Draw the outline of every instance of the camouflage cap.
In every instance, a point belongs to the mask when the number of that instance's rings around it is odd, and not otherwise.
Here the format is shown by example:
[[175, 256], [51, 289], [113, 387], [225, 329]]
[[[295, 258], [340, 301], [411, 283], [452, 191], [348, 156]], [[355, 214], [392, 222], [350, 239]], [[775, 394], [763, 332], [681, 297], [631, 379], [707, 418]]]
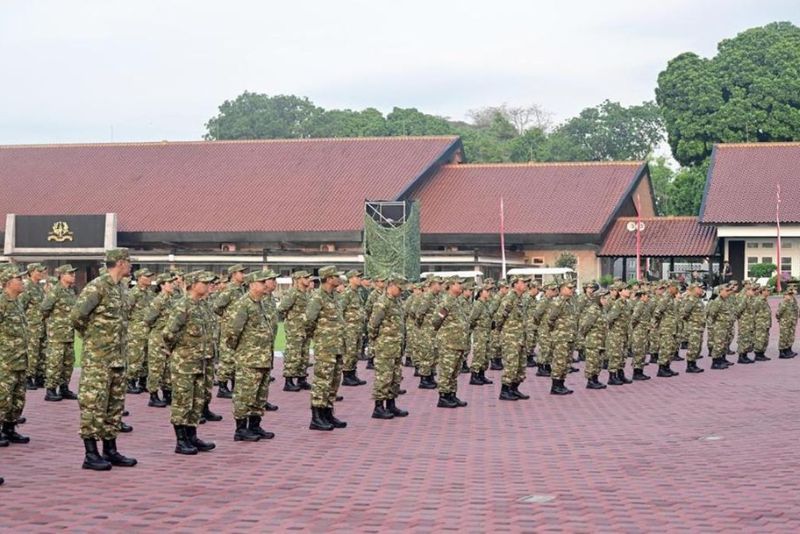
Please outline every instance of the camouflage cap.
[[353, 277], [361, 277], [363, 273], [361, 271], [354, 269], [350, 269], [352, 270], [348, 270], [345, 274], [345, 276], [348, 280]]
[[491, 284], [491, 285], [495, 284], [495, 280], [494, 279], [490, 277], [491, 278], [487, 278], [484, 280], [484, 284]]
[[787, 294], [791, 294], [793, 295], [797, 293], [797, 287], [794, 285], [788, 285], [786, 292]]
[[27, 264], [26, 270], [28, 274], [29, 274], [35, 271], [42, 272], [47, 270], [47, 267], [41, 263], [36, 262], [38, 263], [31, 263]]
[[6, 283], [15, 278], [20, 278], [24, 276], [27, 271], [20, 268], [13, 264], [4, 264], [0, 270], [0, 285], [4, 286]]
[[169, 282], [175, 281], [176, 277], [173, 273], [169, 272], [165, 272], [157, 276], [156, 280], [157, 284], [163, 284]]
[[445, 285], [452, 285], [457, 283], [459, 284], [463, 284], [464, 280], [458, 276], [454, 275], [449, 277], [444, 281]]
[[77, 271], [76, 267], [75, 269], [71, 264], [65, 264], [56, 268], [55, 272], [59, 275], [67, 274], [69, 273], [73, 273]]
[[520, 281], [526, 283], [528, 282], [528, 278], [524, 276], [520, 275], [514, 275], [509, 278], [509, 282], [510, 284], [514, 284]]
[[442, 283], [443, 281], [444, 280], [440, 277], [435, 275], [427, 278], [426, 281], [427, 285], [431, 285], [435, 283]]
[[607, 296], [609, 295], [609, 291], [606, 289], [600, 288], [591, 295], [592, 300], [593, 299], [598, 299], [602, 297]]
[[248, 274], [245, 279], [247, 283], [260, 282], [278, 278], [278, 274], [271, 270], [267, 269], [253, 272]]
[[233, 265], [228, 267], [226, 270], [229, 275], [231, 275], [237, 272], [242, 272], [246, 271], [246, 267], [242, 264], [235, 264]]
[[207, 271], [194, 271], [187, 274], [183, 277], [188, 286], [197, 283], [210, 283], [215, 282], [217, 278], [215, 274]]
[[134, 276], [135, 278], [144, 277], [150, 277], [154, 276], [154, 273], [147, 268], [143, 268], [139, 269], [134, 272]]
[[550, 281], [543, 285], [543, 289], [548, 290], [554, 290], [558, 289], [558, 284], [554, 281]]
[[609, 290], [612, 291], [619, 291], [625, 288], [626, 288], [626, 284], [620, 281], [613, 284], [609, 286]]
[[538, 280], [533, 280], [532, 278], [529, 282], [530, 287], [533, 288], [540, 289], [542, 285]]
[[508, 282], [505, 280], [501, 280], [497, 282], [497, 287], [500, 288], [508, 287]]
[[218, 277], [218, 283], [228, 283], [230, 279], [230, 276], [226, 273], [221, 273], [217, 275]]
[[574, 288], [575, 284], [573, 280], [569, 279], [565, 279], [564, 281], [563, 279], [559, 285], [559, 288]]
[[298, 270], [300, 271], [296, 271], [291, 274], [292, 279], [297, 280], [297, 279], [306, 278], [310, 278], [311, 274], [304, 270]]
[[385, 278], [386, 282], [393, 285], [402, 286], [409, 281], [403, 276], [398, 274], [393, 274]]
[[471, 291], [475, 289], [475, 284], [474, 280], [470, 279], [465, 281], [462, 285], [464, 290], [468, 290]]
[[186, 273], [181, 269], [180, 268], [176, 268], [170, 271], [175, 277], [184, 277]]
[[126, 261], [130, 261], [129, 249], [125, 248], [114, 248], [106, 251], [105, 256], [105, 261], [107, 262]]
[[760, 291], [762, 288], [760, 284], [756, 282], [753, 282], [750, 287], [751, 290], [756, 291]]
[[335, 266], [324, 266], [319, 269], [318, 274], [319, 278], [322, 279], [330, 277], [340, 277], [343, 273], [337, 270]]

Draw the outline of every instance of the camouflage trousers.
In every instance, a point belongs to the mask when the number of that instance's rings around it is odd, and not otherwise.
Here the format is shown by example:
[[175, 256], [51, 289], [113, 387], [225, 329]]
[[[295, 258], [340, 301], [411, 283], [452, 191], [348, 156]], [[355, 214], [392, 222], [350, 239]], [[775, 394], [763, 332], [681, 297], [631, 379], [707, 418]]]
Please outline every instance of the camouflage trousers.
[[336, 396], [341, 382], [342, 356], [333, 354], [321, 353], [315, 355], [315, 361], [313, 369], [313, 379], [311, 393], [311, 406], [317, 408], [333, 408]]
[[502, 331], [497, 329], [493, 329], [490, 334], [489, 349], [489, 357], [490, 359], [502, 357], [502, 350], [503, 346], [502, 337]]
[[649, 336], [649, 350], [650, 354], [660, 354], [660, 337], [659, 332], [660, 328], [660, 324], [652, 323], [651, 324]]
[[618, 332], [609, 332], [606, 338], [606, 343], [605, 347], [608, 360], [608, 372], [615, 372], [624, 368], [624, 359], [626, 351], [627, 338], [626, 334]]
[[127, 377], [129, 380], [138, 379], [146, 374], [147, 368], [148, 332], [141, 326], [137, 325], [133, 328], [130, 328], [128, 332], [127, 353]]
[[237, 366], [236, 371], [236, 384], [233, 395], [233, 411], [235, 419], [242, 419], [251, 416], [263, 416], [264, 412], [264, 406], [268, 398], [268, 393], [270, 372], [270, 368], [258, 368], [243, 366]]
[[45, 387], [49, 389], [56, 388], [64, 384], [69, 384], [73, 369], [75, 359], [73, 342], [60, 342], [50, 340], [47, 345], [46, 352]]
[[726, 351], [730, 348], [731, 345], [734, 337], [735, 327], [735, 322], [732, 322], [730, 326], [727, 331], [727, 336], [725, 341], [725, 345]]
[[171, 416], [170, 421], [172, 425], [198, 426], [206, 403], [207, 391], [206, 373], [180, 373], [172, 372], [172, 393]]
[[737, 353], [748, 353], [753, 351], [754, 341], [753, 335], [755, 329], [752, 323], [748, 324], [748, 323], [739, 322], [739, 325], [737, 339]]
[[674, 330], [670, 328], [665, 328], [661, 327], [659, 334], [659, 349], [660, 347], [658, 362], [659, 365], [666, 365], [670, 363], [675, 352], [679, 349], [680, 343], [675, 334]]
[[342, 370], [347, 372], [356, 370], [358, 358], [361, 351], [362, 337], [363, 329], [361, 323], [357, 324], [348, 324], [344, 330], [344, 344], [343, 365]]
[[29, 337], [27, 345], [28, 362], [27, 375], [28, 378], [34, 378], [38, 376], [44, 376], [45, 369], [46, 345], [46, 337], [44, 329], [37, 329], [29, 330]]
[[552, 345], [550, 337], [549, 332], [547, 333], [540, 333], [538, 342], [539, 348], [539, 353], [536, 360], [538, 364], [542, 365], [551, 364], [551, 353]]
[[406, 333], [406, 340], [405, 355], [409, 355], [415, 368], [418, 360], [419, 348], [419, 334], [417, 329], [413, 326], [409, 326]]
[[15, 423], [22, 414], [25, 405], [26, 385], [26, 370], [11, 370], [0, 373], [0, 422]]
[[419, 336], [418, 341], [419, 350], [416, 365], [421, 376], [428, 376], [432, 375], [438, 357], [435, 339], [435, 332], [423, 329], [418, 332]]
[[466, 351], [443, 348], [439, 349], [439, 360], [437, 370], [438, 391], [441, 394], [457, 393], [457, 380], [460, 370], [462, 361], [466, 354]]
[[644, 367], [645, 356], [647, 351], [647, 343], [648, 339], [646, 331], [640, 331], [634, 330], [631, 339], [631, 349], [633, 357], [633, 369], [643, 369]]
[[402, 378], [402, 353], [400, 344], [386, 343], [377, 342], [373, 344], [374, 350], [374, 364], [375, 368], [373, 390], [373, 400], [378, 400], [382, 401], [397, 398]]
[[159, 332], [152, 332], [148, 341], [148, 362], [147, 385], [148, 391], [154, 392], [159, 389], [166, 390], [171, 390], [171, 376], [169, 365], [169, 352]]
[[560, 339], [555, 339], [552, 344], [551, 371], [551, 378], [555, 380], [564, 380], [571, 365], [571, 345], [569, 341]]
[[754, 343], [754, 351], [762, 353], [766, 351], [768, 347], [769, 335], [769, 327], [755, 328], [753, 335]]
[[308, 371], [310, 340], [303, 331], [291, 334], [287, 333], [286, 338], [286, 346], [284, 352], [284, 363], [283, 376], [288, 378], [305, 377], [308, 375]]
[[470, 367], [471, 371], [476, 373], [487, 370], [489, 366], [490, 354], [490, 345], [491, 331], [483, 328], [476, 328], [473, 333], [473, 343], [472, 362]]
[[702, 350], [702, 345], [704, 328], [703, 325], [695, 327], [687, 325], [685, 329], [687, 336], [688, 349], [687, 350], [686, 357], [687, 361], [692, 362], [698, 359]]
[[790, 349], [794, 343], [796, 327], [796, 318], [792, 316], [790, 321], [784, 320], [779, 321], [779, 350]]
[[587, 379], [593, 377], [598, 376], [600, 372], [602, 364], [602, 360], [601, 347], [597, 346], [590, 346], [584, 345], [584, 351], [586, 363], [585, 364], [585, 370], [584, 374]]
[[214, 374], [213, 370], [214, 366], [214, 362], [213, 358], [206, 359], [206, 371], [204, 374], [205, 402], [206, 404], [210, 404], [213, 397], [213, 392], [212, 392], [214, 380]]
[[503, 385], [520, 384], [526, 379], [526, 366], [527, 356], [525, 352], [524, 344], [514, 339], [505, 339], [503, 345], [502, 359], [503, 363], [503, 370], [501, 380]]
[[525, 352], [526, 357], [530, 355], [534, 355], [538, 339], [538, 330], [527, 330], [525, 338], [526, 339], [524, 352]]
[[91, 363], [91, 358], [87, 358], [85, 353], [81, 371], [78, 395], [78, 402], [80, 410], [80, 436], [84, 439], [107, 440], [116, 438], [124, 409], [125, 393], [125, 369], [121, 367], [110, 368], [102, 363]]
[[234, 351], [228, 347], [225, 343], [220, 343], [218, 352], [219, 354], [219, 361], [216, 370], [216, 375], [219, 382], [223, 382], [231, 380], [235, 378], [235, 362]]
[[717, 358], [724, 357], [726, 354], [728, 346], [728, 340], [727, 329], [718, 325], [711, 325], [709, 332], [709, 343], [711, 358]]

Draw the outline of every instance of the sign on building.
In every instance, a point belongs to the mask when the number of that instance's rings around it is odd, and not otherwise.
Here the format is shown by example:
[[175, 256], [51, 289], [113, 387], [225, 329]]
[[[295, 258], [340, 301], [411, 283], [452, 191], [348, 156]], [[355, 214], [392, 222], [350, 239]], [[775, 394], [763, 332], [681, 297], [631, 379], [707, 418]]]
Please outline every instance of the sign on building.
[[116, 246], [117, 225], [116, 214], [79, 215], [28, 215], [8, 214], [6, 218], [4, 255], [23, 254], [46, 254], [56, 256], [62, 254], [98, 255], [108, 249]]

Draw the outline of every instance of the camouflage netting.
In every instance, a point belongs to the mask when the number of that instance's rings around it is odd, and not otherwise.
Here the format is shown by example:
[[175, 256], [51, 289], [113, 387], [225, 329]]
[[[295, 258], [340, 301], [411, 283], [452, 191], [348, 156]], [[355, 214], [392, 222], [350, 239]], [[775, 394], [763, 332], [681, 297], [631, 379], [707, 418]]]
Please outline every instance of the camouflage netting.
[[367, 214], [365, 218], [364, 243], [365, 275], [370, 276], [392, 273], [400, 273], [410, 280], [418, 280], [420, 273], [420, 256], [421, 252], [420, 233], [420, 210], [417, 202], [412, 202], [405, 223], [398, 227], [393, 228], [382, 226]]

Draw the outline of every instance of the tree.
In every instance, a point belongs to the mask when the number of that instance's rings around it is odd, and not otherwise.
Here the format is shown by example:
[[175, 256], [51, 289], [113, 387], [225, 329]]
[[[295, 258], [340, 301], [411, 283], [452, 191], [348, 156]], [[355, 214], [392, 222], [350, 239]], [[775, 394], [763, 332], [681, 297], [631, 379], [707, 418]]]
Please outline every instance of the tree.
[[547, 141], [547, 137], [544, 131], [538, 128], [530, 128], [521, 135], [515, 138], [509, 142], [509, 159], [513, 162], [528, 162], [540, 160], [545, 145]]
[[664, 156], [650, 159], [648, 163], [655, 201], [655, 211], [657, 215], [672, 215], [670, 199], [673, 186], [672, 182], [674, 175], [674, 171], [668, 165]]
[[502, 116], [514, 129], [519, 136], [523, 135], [528, 129], [535, 128], [544, 131], [548, 131], [552, 124], [552, 114], [536, 104], [528, 106], [510, 107], [505, 103], [499, 106], [491, 106], [470, 110], [468, 114], [474, 126], [478, 128], [485, 128], [489, 127], [498, 115]]
[[577, 257], [573, 254], [569, 252], [562, 252], [557, 258], [555, 262], [555, 266], [561, 268], [567, 268], [574, 269], [577, 264]]
[[205, 140], [221, 139], [288, 139], [309, 136], [308, 125], [323, 111], [309, 100], [291, 95], [282, 95], [272, 96], [245, 91], [233, 101], [227, 100], [219, 107], [219, 114], [207, 122]]
[[690, 215], [694, 216], [698, 215], [704, 189], [708, 167], [705, 163], [699, 166], [689, 167], [683, 168], [676, 173], [672, 181], [669, 191], [668, 214], [673, 215]]
[[409, 136], [432, 135], [450, 135], [454, 133], [454, 129], [445, 118], [423, 113], [414, 108], [401, 108], [395, 107], [392, 112], [388, 114], [386, 118], [387, 128], [387, 134], [391, 136]]
[[368, 108], [362, 111], [342, 110], [330, 110], [324, 111], [313, 118], [309, 127], [310, 137], [365, 137], [384, 136], [388, 134], [387, 122], [382, 113], [374, 108]]
[[800, 139], [800, 69], [800, 29], [789, 22], [776, 22], [762, 27], [752, 28], [719, 43], [717, 55], [710, 59], [704, 59], [691, 52], [684, 53], [672, 59], [658, 77], [656, 99], [664, 117], [669, 144], [676, 160], [685, 166], [702, 164], [708, 158], [715, 142], [750, 142], [787, 141]]

